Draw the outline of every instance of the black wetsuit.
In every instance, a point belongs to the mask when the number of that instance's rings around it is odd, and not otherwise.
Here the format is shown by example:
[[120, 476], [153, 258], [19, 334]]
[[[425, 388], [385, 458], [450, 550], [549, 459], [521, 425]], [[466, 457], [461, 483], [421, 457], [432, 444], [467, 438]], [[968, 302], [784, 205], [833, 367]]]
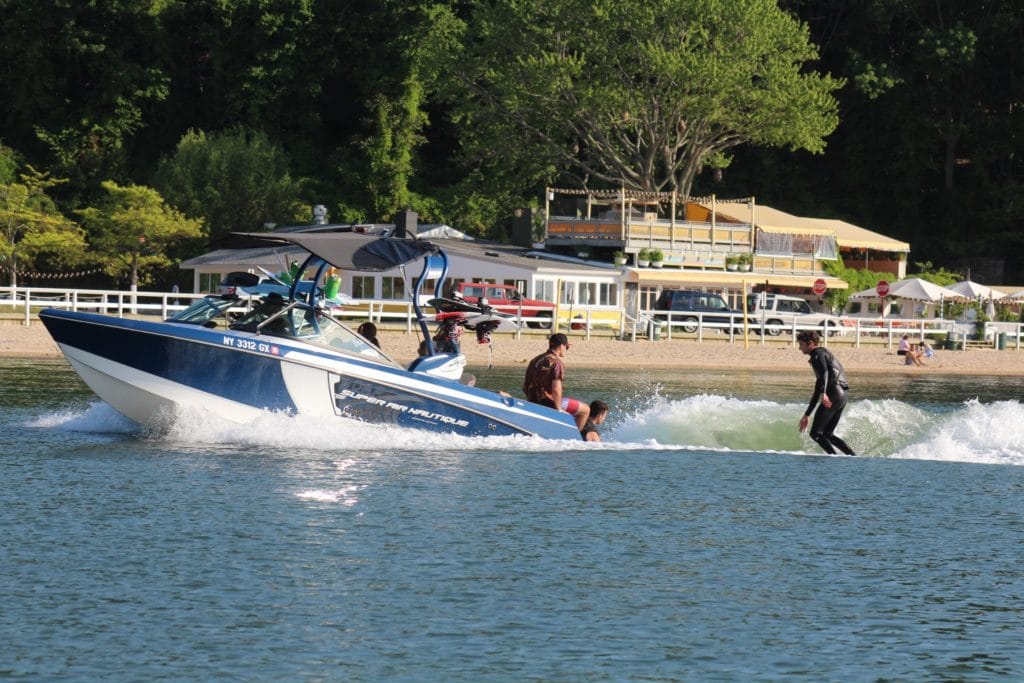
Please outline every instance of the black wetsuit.
[[599, 434], [597, 426], [594, 424], [593, 420], [588, 418], [587, 422], [581, 431], [581, 435], [583, 440], [587, 440], [588, 434], [592, 432]]
[[[841, 439], [833, 433], [838, 423], [847, 402], [847, 391], [849, 387], [842, 366], [829, 350], [818, 347], [810, 351], [808, 360], [816, 376], [815, 389], [805, 414], [808, 417], [817, 408], [809, 433], [810, 437], [822, 447], [827, 453], [834, 454], [837, 448], [845, 454], [856, 455], [854, 451]], [[827, 394], [832, 404], [830, 408], [818, 404], [823, 394]]]

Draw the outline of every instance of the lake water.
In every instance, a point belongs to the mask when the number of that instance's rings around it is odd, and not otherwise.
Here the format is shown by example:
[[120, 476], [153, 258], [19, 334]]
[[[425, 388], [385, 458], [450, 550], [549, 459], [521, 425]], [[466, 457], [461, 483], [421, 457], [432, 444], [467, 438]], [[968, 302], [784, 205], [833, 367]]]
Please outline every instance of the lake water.
[[[583, 399], [604, 398], [615, 408], [600, 444], [519, 439], [464, 439], [271, 415], [244, 429], [186, 414], [165, 434], [146, 434], [99, 402], [62, 361], [0, 361], [0, 529], [0, 678], [46, 680], [629, 681], [1018, 681], [1024, 674], [1024, 417], [1018, 379], [851, 375], [852, 401], [839, 431], [861, 457], [827, 457], [795, 429], [812, 386], [812, 373], [568, 371], [568, 392]], [[521, 371], [471, 368], [484, 387], [518, 389]]]

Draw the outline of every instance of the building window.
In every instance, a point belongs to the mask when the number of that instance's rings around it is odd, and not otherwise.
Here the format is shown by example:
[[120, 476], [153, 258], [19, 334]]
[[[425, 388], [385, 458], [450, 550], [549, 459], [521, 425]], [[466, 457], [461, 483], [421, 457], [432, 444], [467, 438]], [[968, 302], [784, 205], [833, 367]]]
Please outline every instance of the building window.
[[[539, 280], [535, 282], [533, 295], [529, 298], [551, 302], [556, 301], [555, 294], [555, 282], [550, 280]], [[529, 295], [524, 292], [524, 296], [529, 296]]]
[[581, 306], [617, 306], [617, 285], [613, 283], [583, 282], [576, 283], [572, 282], [564, 282], [559, 303], [568, 304], [573, 304]]
[[352, 281], [352, 297], [358, 299], [371, 299], [375, 298], [375, 278], [372, 276], [353, 276]]
[[659, 289], [655, 286], [642, 286], [639, 290], [639, 310], [644, 311], [652, 310], [659, 295]]
[[564, 304], [569, 304], [574, 303], [576, 295], [576, 283], [570, 282], [563, 282], [560, 294], [559, 303]]
[[579, 283], [579, 292], [578, 303], [581, 305], [594, 305], [598, 303], [597, 298], [597, 283]]
[[399, 277], [382, 277], [382, 290], [381, 299], [401, 300], [405, 298], [405, 289], [404, 280]]
[[608, 306], [615, 306], [618, 304], [617, 293], [617, 283], [602, 283], [598, 285], [598, 298], [595, 302], [596, 304]]

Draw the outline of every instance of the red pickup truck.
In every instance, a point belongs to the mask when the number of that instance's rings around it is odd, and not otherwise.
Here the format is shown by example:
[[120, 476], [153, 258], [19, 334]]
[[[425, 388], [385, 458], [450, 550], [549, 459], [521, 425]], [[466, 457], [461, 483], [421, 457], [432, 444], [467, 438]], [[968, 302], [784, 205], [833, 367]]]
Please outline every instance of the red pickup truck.
[[546, 318], [546, 320], [528, 322], [528, 326], [532, 328], [550, 329], [555, 309], [555, 304], [550, 302], [524, 298], [520, 292], [513, 286], [478, 282], [462, 282], [457, 285], [456, 293], [469, 303], [478, 303], [481, 297], [487, 300], [486, 303], [498, 312], [517, 316], [521, 314], [523, 318]]

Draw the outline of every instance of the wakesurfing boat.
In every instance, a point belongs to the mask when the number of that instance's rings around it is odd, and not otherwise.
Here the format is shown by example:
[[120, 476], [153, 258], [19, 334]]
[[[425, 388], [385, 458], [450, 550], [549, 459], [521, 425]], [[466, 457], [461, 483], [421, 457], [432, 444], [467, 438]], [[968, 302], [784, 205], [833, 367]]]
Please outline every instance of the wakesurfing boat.
[[463, 313], [465, 326], [485, 337], [496, 328], [515, 324], [485, 307], [446, 299], [441, 295], [448, 262], [443, 250], [427, 241], [330, 229], [236, 234], [236, 247], [296, 245], [310, 254], [300, 270], [315, 269], [317, 283], [329, 266], [351, 271], [383, 271], [421, 260], [424, 266], [412, 289], [412, 301], [426, 352], [406, 368], [326, 313], [316, 286], [303, 293], [294, 284], [285, 297], [273, 292], [248, 312], [233, 313], [241, 302], [235, 295], [209, 296], [164, 321], [150, 321], [50, 308], [38, 314], [74, 369], [99, 397], [133, 421], [156, 427], [166, 426], [182, 409], [207, 411], [235, 423], [249, 423], [268, 410], [467, 435], [529, 435], [552, 439], [580, 439], [580, 433], [569, 414], [459, 382], [465, 356], [435, 349], [421, 301], [421, 292], [430, 280], [436, 289], [429, 303], [447, 316]]

